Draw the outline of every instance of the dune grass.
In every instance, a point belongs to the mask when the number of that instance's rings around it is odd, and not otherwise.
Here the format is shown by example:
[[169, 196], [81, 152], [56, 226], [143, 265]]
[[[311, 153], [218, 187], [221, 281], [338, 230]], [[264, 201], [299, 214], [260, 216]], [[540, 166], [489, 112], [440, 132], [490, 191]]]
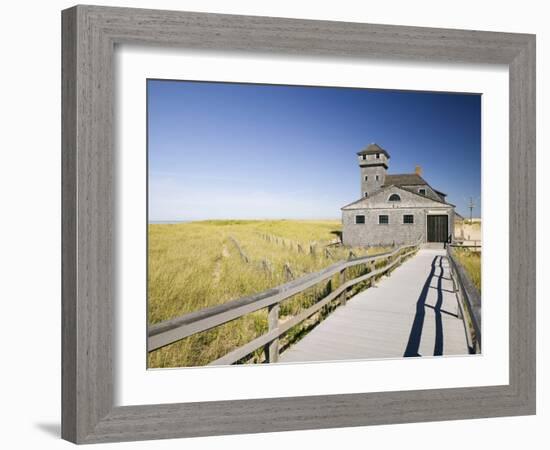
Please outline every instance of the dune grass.
[[[148, 231], [148, 323], [152, 324], [268, 289], [308, 273], [315, 272], [349, 256], [350, 249], [330, 245], [342, 230], [340, 221], [246, 221], [227, 220], [169, 224], [150, 224]], [[267, 310], [261, 310], [211, 330], [187, 338], [150, 353], [148, 359], [148, 367], [176, 367], [205, 365], [267, 331]], [[316, 286], [281, 303], [281, 320], [296, 314], [316, 301], [327, 287]], [[355, 256], [377, 253], [388, 249], [352, 249]], [[263, 355], [259, 350], [248, 362], [259, 362]], [[299, 335], [304, 329], [298, 329], [288, 333], [287, 340]], [[333, 279], [332, 288], [337, 287], [338, 279]]]
[[460, 264], [463, 266], [471, 280], [480, 293], [481, 291], [481, 252], [473, 251], [467, 249], [463, 249], [457, 248], [455, 252], [456, 257]]

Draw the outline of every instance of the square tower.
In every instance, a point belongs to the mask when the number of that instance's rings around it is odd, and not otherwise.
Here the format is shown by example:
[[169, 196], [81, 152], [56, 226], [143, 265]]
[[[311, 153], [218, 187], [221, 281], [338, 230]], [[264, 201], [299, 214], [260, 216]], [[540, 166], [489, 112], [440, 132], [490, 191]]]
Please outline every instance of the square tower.
[[372, 143], [358, 153], [357, 152], [361, 175], [361, 197], [366, 197], [378, 190], [385, 182], [385, 178], [388, 167], [388, 160], [391, 158], [387, 151], [375, 143]]

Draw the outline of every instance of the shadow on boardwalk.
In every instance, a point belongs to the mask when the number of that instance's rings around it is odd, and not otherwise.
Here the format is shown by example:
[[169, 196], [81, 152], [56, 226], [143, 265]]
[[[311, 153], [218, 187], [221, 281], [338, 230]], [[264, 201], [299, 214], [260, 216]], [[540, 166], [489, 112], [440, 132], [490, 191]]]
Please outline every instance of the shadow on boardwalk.
[[433, 308], [435, 315], [435, 338], [433, 356], [439, 356], [443, 354], [443, 327], [441, 313], [441, 308], [443, 300], [442, 281], [443, 273], [442, 256], [435, 256], [431, 265], [431, 270], [424, 284], [416, 305], [416, 312], [410, 333], [408, 343], [403, 357], [413, 357], [420, 356], [419, 351], [422, 333], [424, 326], [426, 307], [426, 301], [433, 278], [434, 280], [437, 263], [439, 261], [439, 273], [437, 276], [437, 302]]

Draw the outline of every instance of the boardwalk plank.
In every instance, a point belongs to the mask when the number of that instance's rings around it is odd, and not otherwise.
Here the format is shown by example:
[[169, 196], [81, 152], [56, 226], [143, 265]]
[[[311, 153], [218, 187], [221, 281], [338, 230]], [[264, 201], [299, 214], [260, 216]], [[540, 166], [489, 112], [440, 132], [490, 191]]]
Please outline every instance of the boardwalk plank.
[[424, 249], [393, 272], [391, 276], [380, 279], [376, 286], [359, 293], [334, 312], [300, 341], [281, 354], [280, 362], [298, 362], [403, 357], [407, 352], [421, 356], [446, 355], [467, 355], [468, 349], [463, 321], [457, 317], [458, 305], [450, 275], [448, 263], [443, 250]]

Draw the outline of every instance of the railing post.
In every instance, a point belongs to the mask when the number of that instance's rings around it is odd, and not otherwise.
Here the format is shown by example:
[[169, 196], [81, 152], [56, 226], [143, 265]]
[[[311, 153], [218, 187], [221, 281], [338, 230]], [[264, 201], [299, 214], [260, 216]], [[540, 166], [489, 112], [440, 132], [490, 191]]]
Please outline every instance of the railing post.
[[[279, 338], [277, 337], [269, 343], [266, 347], [266, 359], [268, 363], [273, 363], [278, 361], [279, 357]], [[279, 304], [277, 303], [268, 307], [268, 332], [278, 329], [279, 315]]]
[[447, 261], [449, 265], [449, 269], [452, 283], [453, 283], [453, 289], [457, 298], [457, 319], [465, 320], [463, 315], [462, 310], [464, 304], [462, 299], [462, 295], [459, 284], [457, 278], [456, 268], [453, 261], [452, 256], [452, 251], [453, 253], [452, 247], [448, 246], [447, 249]]
[[455, 292], [456, 297], [457, 295], [457, 300], [458, 304], [457, 313], [458, 318], [462, 320], [464, 317], [462, 311], [463, 304], [462, 299], [462, 293], [460, 292], [460, 288], [456, 279], [457, 276], [456, 271], [452, 262], [453, 261], [449, 261], [450, 271], [452, 281], [453, 285], [453, 289]]
[[[340, 271], [339, 278], [340, 286], [342, 286], [346, 281], [346, 276], [345, 267], [344, 269]], [[345, 305], [347, 301], [347, 289], [345, 289], [340, 296], [339, 302], [341, 305]]]

